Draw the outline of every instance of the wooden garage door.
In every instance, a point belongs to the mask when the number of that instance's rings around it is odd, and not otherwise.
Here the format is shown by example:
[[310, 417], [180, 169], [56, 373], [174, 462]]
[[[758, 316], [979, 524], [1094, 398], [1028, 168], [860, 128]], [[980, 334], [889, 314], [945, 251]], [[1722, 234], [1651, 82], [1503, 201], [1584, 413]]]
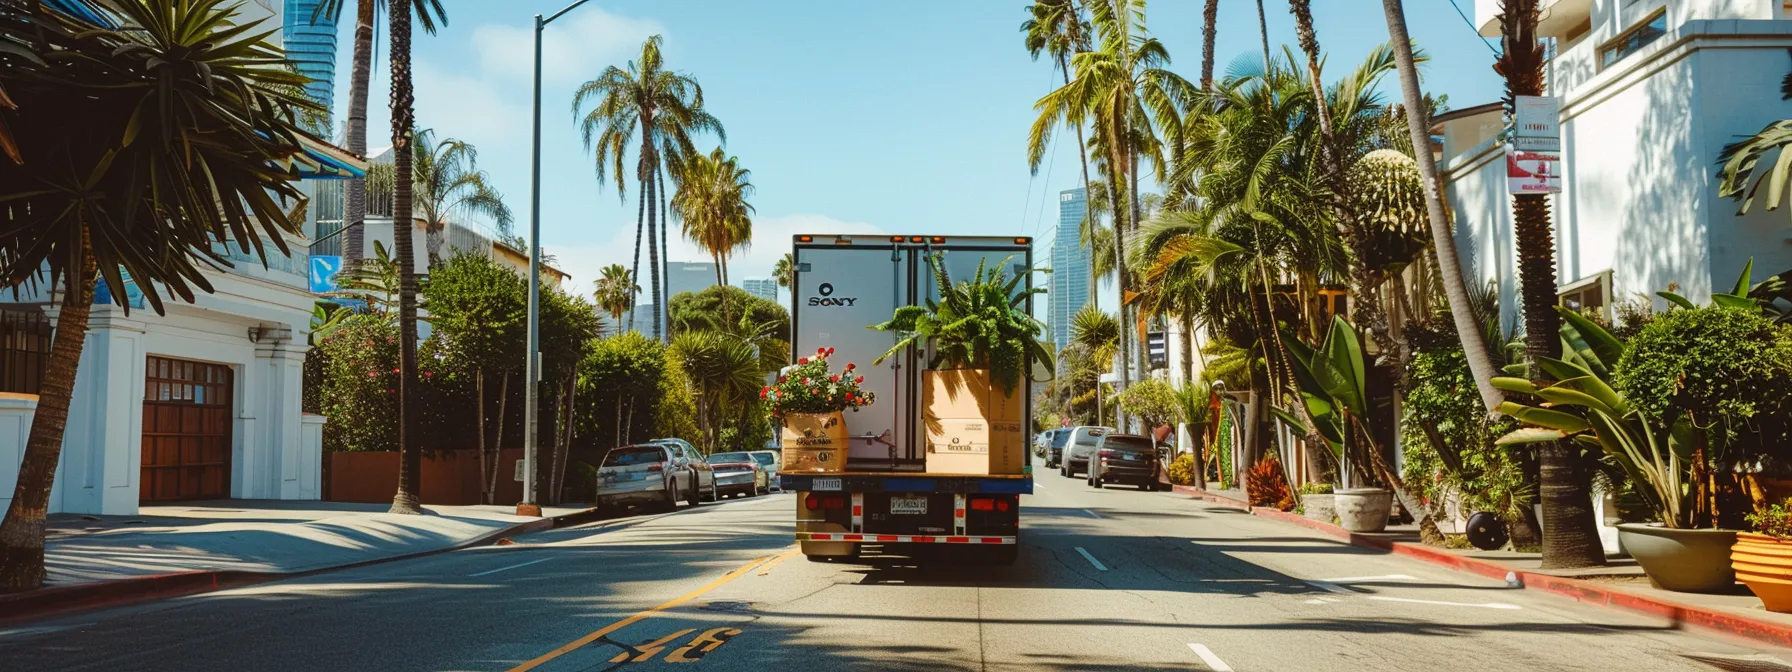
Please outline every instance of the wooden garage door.
[[149, 356], [147, 366], [142, 443], [141, 501], [155, 501], [224, 498], [229, 496], [233, 391], [232, 386], [233, 371], [227, 366]]

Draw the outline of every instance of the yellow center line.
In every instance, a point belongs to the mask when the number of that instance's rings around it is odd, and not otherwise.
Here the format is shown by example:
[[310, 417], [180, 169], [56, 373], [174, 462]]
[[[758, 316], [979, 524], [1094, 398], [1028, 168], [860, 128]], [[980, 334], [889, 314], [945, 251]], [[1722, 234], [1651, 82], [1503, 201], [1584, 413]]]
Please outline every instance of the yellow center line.
[[534, 669], [561, 656], [583, 647], [599, 639], [659, 612], [676, 607], [711, 591], [749, 572], [765, 563], [780, 561], [797, 553], [799, 549], [791, 549], [779, 555], [761, 557], [729, 572], [705, 585], [674, 599], [615, 622], [513, 668], [508, 672], [522, 672]]
[[760, 570], [757, 576], [766, 576], [776, 566], [786, 559], [796, 554], [797, 550], [793, 549], [777, 556], [760, 566]]

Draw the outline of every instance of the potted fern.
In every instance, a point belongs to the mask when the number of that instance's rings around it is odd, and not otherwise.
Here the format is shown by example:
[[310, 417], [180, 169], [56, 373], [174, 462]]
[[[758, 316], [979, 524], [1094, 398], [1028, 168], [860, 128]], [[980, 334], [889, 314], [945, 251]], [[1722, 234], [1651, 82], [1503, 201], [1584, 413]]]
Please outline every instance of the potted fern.
[[1023, 285], [1028, 275], [1002, 272], [1006, 260], [993, 269], [980, 262], [972, 279], [954, 283], [945, 266], [942, 253], [927, 256], [939, 298], [929, 298], [924, 304], [898, 307], [889, 321], [870, 328], [897, 333], [901, 338], [875, 364], [915, 346], [927, 351], [923, 383], [923, 404], [928, 431], [927, 470], [951, 473], [1019, 473], [1025, 445], [1024, 395], [1020, 389], [1032, 365], [1052, 370], [1053, 357], [1039, 340], [1045, 326], [1026, 311], [1027, 298], [1046, 290]]

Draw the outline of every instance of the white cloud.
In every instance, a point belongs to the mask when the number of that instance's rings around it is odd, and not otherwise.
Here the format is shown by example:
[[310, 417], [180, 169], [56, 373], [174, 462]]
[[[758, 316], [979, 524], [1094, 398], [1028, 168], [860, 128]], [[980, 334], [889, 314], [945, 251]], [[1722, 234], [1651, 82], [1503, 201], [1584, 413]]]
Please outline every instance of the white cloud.
[[[666, 32], [664, 26], [656, 20], [625, 17], [592, 7], [569, 16], [544, 30], [542, 53], [544, 83], [590, 80], [605, 67], [626, 62], [649, 36]], [[527, 84], [533, 76], [534, 39], [532, 26], [489, 24], [475, 28], [472, 38], [483, 73]]]
[[[790, 250], [793, 237], [800, 234], [883, 234], [885, 230], [873, 224], [845, 221], [819, 214], [799, 214], [783, 216], [755, 218], [753, 230], [754, 243], [750, 248], [731, 257], [728, 262], [730, 283], [738, 285], [743, 278], [768, 278], [777, 260]], [[588, 294], [603, 267], [617, 262], [630, 267], [634, 250], [634, 230], [632, 226], [619, 226], [609, 242], [592, 245], [547, 245], [546, 253], [556, 256], [558, 268], [572, 275], [571, 290]], [[668, 235], [672, 261], [708, 261], [708, 256], [682, 237], [675, 225]], [[647, 264], [647, 252], [643, 246], [640, 263]], [[643, 283], [643, 296], [649, 291]]]

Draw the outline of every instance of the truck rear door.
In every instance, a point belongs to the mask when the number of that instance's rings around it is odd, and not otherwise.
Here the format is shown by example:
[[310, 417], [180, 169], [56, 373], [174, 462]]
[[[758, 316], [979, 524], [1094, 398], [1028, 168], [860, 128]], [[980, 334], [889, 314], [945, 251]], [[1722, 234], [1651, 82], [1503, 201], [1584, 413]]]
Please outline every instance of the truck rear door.
[[806, 356], [825, 346], [834, 348], [833, 367], [836, 372], [848, 362], [857, 364], [866, 380], [861, 387], [875, 395], [875, 404], [846, 414], [850, 434], [848, 458], [849, 462], [872, 462], [911, 461], [918, 457], [893, 447], [910, 445], [912, 441], [897, 419], [907, 417], [908, 410], [901, 378], [907, 369], [906, 357], [896, 356], [874, 367], [872, 361], [887, 351], [897, 340], [896, 335], [867, 328], [888, 321], [897, 306], [906, 304], [910, 289], [909, 259], [892, 245], [836, 245], [825, 242], [809, 244], [798, 243], [794, 250], [792, 334], [795, 357]]

